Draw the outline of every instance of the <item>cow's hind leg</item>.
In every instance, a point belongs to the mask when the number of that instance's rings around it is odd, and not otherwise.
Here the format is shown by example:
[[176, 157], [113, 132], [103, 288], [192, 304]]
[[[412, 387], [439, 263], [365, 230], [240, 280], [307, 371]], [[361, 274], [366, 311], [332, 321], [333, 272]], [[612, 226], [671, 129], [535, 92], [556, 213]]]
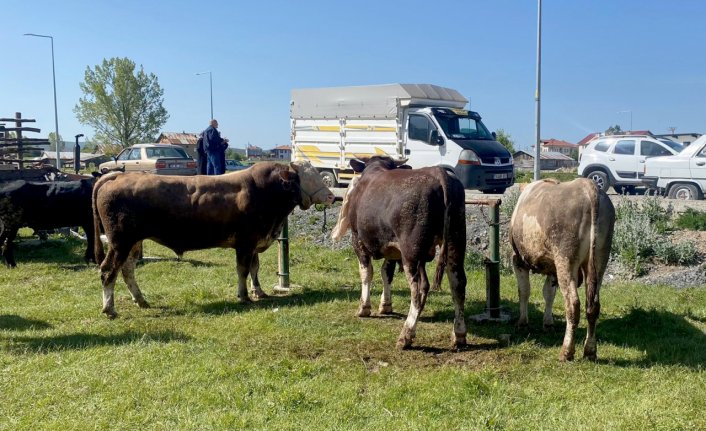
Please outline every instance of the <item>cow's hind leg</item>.
[[122, 266], [122, 275], [134, 302], [141, 308], [150, 308], [149, 304], [145, 299], [137, 284], [135, 277], [135, 271], [136, 261], [142, 248], [138, 242], [132, 249], [128, 258]]
[[3, 253], [3, 257], [5, 261], [6, 266], [10, 268], [16, 268], [16, 262], [14, 256], [14, 243], [19, 228], [13, 227], [6, 227], [6, 230], [3, 232], [2, 237], [5, 241], [0, 241], [0, 245], [4, 243]]
[[569, 268], [567, 263], [561, 265], [557, 263], [557, 275], [559, 287], [562, 293], [564, 300], [566, 319], [566, 328], [560, 356], [560, 361], [570, 361], [574, 359], [575, 349], [575, 331], [578, 325], [580, 316], [580, 303], [577, 290], [578, 286], [578, 278], [577, 271]]
[[513, 255], [512, 263], [518, 286], [519, 310], [519, 317], [517, 323], [517, 327], [524, 327], [528, 326], [528, 304], [530, 292], [529, 270], [525, 268], [518, 263], [518, 257]]
[[117, 317], [117, 313], [115, 309], [114, 300], [114, 288], [116, 279], [118, 273], [129, 256], [129, 252], [121, 252], [117, 251], [111, 246], [109, 246], [107, 254], [100, 267], [103, 292], [103, 306], [102, 311], [109, 319], [113, 319]]
[[464, 307], [465, 303], [467, 279], [463, 265], [463, 258], [460, 258], [460, 264], [453, 263], [450, 258], [446, 270], [455, 310], [454, 325], [453, 329], [454, 333], [454, 347], [459, 348], [467, 345], [467, 330], [465, 322], [465, 318]]
[[601, 283], [598, 281], [594, 296], [589, 293], [589, 289], [586, 285], [586, 306], [587, 332], [584, 347], [584, 358], [594, 361], [597, 360], [596, 324], [601, 309], [599, 295]]
[[547, 276], [543, 288], [543, 295], [545, 303], [545, 308], [543, 322], [543, 327], [545, 331], [553, 330], [554, 326], [554, 321], [552, 313], [553, 305], [555, 298], [556, 293], [556, 289], [558, 284], [556, 276], [552, 274]]
[[250, 251], [236, 250], [236, 268], [238, 276], [238, 288], [237, 295], [240, 302], [247, 303], [252, 301], [248, 295], [247, 286], [247, 278], [249, 274], [255, 252], [251, 249]]
[[416, 335], [416, 327], [418, 319], [422, 312], [424, 307], [430, 286], [425, 269], [424, 263], [420, 261], [414, 262], [403, 262], [405, 273], [410, 287], [411, 297], [410, 308], [408, 314], [397, 342], [397, 347], [404, 349], [411, 346]]
[[255, 253], [252, 258], [250, 269], [250, 274], [252, 286], [252, 292], [255, 297], [259, 299], [266, 298], [269, 296], [262, 290], [258, 277], [259, 271], [259, 254]]
[[371, 308], [370, 293], [373, 275], [373, 267], [371, 258], [367, 255], [363, 253], [358, 253], [359, 265], [359, 270], [361, 281], [361, 295], [359, 307], [356, 316], [361, 317], [369, 317], [371, 314]]
[[395, 270], [397, 265], [397, 261], [385, 259], [381, 267], [381, 275], [383, 287], [379, 309], [379, 313], [384, 314], [389, 314], [393, 312], [391, 296], [391, 286], [393, 279]]

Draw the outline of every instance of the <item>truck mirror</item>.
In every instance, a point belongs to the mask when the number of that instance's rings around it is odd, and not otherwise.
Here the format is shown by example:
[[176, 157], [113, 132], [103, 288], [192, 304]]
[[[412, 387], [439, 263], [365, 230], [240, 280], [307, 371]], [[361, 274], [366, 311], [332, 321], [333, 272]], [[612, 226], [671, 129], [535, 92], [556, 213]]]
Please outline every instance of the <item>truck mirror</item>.
[[491, 134], [494, 140], [497, 140], [497, 135], [495, 131], [494, 130]]
[[439, 134], [438, 130], [432, 130], [430, 134], [430, 144], [439, 146], [444, 145], [445, 142], [443, 137], [439, 135]]

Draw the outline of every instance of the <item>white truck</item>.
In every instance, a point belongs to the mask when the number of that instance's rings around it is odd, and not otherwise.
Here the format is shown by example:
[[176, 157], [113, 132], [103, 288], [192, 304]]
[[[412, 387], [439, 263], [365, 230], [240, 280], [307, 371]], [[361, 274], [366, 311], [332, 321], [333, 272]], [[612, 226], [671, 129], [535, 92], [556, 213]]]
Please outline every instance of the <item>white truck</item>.
[[388, 84], [384, 85], [301, 89], [292, 90], [291, 113], [291, 130], [292, 160], [307, 160], [318, 169], [328, 186], [333, 187], [350, 182], [353, 174], [348, 162], [353, 158], [385, 154], [397, 159], [407, 159], [407, 164], [414, 168], [441, 166], [455, 173], [467, 189], [475, 189], [490, 193], [501, 193], [514, 182], [513, 158], [509, 152], [482, 123], [480, 115], [464, 108], [469, 101], [455, 90], [427, 84]]

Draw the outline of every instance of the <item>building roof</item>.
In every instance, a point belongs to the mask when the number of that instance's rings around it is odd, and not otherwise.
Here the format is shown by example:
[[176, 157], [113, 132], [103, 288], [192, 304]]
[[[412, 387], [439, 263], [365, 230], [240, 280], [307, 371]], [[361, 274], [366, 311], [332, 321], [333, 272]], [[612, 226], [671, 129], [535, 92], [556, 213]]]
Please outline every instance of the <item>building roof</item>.
[[565, 147], [574, 148], [578, 146], [575, 144], [570, 143], [566, 141], [554, 139], [552, 138], [553, 139], [541, 140], [541, 144], [546, 147]]
[[[564, 154], [557, 152], [553, 152], [550, 151], [546, 152], [540, 152], [540, 159], [551, 160], [567, 160], [574, 161], [574, 159]], [[513, 153], [513, 158], [522, 153], [533, 158], [536, 156], [532, 153], [524, 150], [519, 150]]]
[[183, 133], [171, 132], [162, 132], [157, 140], [158, 142], [164, 140], [171, 144], [182, 145], [196, 145], [199, 135], [200, 134], [181, 132]]
[[291, 151], [291, 146], [289, 145], [283, 145], [275, 147], [274, 146], [273, 150], [280, 150], [287, 151]]

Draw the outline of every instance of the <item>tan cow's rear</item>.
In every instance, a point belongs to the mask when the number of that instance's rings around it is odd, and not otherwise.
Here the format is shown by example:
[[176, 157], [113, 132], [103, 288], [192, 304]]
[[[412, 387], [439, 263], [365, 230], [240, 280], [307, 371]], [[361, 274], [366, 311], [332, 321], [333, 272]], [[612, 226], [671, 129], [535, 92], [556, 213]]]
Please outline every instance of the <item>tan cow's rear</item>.
[[518, 282], [520, 309], [519, 325], [527, 325], [527, 305], [529, 297], [529, 271], [548, 275], [544, 287], [545, 308], [544, 327], [553, 325], [551, 310], [557, 284], [561, 290], [564, 300], [566, 316], [566, 329], [560, 360], [572, 360], [575, 352], [574, 337], [580, 314], [580, 305], [577, 289], [586, 279], [586, 312], [588, 327], [584, 348], [584, 357], [596, 360], [595, 324], [600, 311], [599, 290], [609, 258], [615, 219], [615, 210], [608, 196], [587, 179], [578, 179], [568, 183], [558, 183], [551, 181], [541, 181], [530, 184], [522, 193], [514, 210], [511, 222], [510, 237], [514, 253], [513, 265]]

